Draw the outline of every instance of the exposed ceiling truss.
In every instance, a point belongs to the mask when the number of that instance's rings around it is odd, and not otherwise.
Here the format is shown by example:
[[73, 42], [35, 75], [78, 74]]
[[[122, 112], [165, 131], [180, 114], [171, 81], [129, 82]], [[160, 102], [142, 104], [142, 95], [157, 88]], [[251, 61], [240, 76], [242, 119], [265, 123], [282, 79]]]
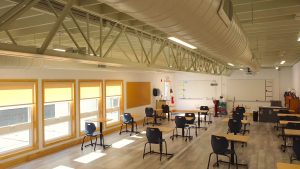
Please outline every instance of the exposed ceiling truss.
[[[92, 9], [103, 3], [91, 0], [81, 1], [71, 0], [67, 1], [41, 0], [26, 0], [22, 1], [16, 0], [7, 2], [0, 11], [0, 32], [0, 49], [8, 51], [6, 54], [12, 56], [17, 56], [12, 52], [19, 52], [30, 53], [29, 57], [56, 57], [74, 60], [83, 63], [122, 66], [129, 66], [139, 68], [156, 68], [169, 70], [182, 71], [199, 72], [213, 74], [228, 74], [229, 68], [225, 65], [203, 55], [197, 51], [193, 50], [172, 42], [162, 36], [164, 34], [146, 25], [107, 6], [99, 6], [101, 10]], [[106, 15], [111, 15], [119, 18], [123, 18], [122, 22], [107, 18]], [[63, 48], [64, 52], [53, 51], [57, 48]], [[6, 52], [0, 52], [2, 55]]]

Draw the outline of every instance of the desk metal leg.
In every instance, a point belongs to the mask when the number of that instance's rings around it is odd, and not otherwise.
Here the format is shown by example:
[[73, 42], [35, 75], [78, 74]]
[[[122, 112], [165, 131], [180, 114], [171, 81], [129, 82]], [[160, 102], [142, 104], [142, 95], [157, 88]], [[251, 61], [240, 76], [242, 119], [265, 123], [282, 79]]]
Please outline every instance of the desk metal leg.
[[195, 127], [198, 128], [202, 128], [206, 130], [207, 130], [207, 127], [201, 127], [200, 123], [201, 125], [200, 120], [200, 112], [198, 112], [198, 126]]
[[100, 144], [98, 144], [104, 148], [102, 149], [105, 149], [111, 147], [111, 145], [105, 145], [104, 141], [103, 128], [103, 124], [104, 123], [100, 122], [100, 134], [101, 132], [100, 137]]

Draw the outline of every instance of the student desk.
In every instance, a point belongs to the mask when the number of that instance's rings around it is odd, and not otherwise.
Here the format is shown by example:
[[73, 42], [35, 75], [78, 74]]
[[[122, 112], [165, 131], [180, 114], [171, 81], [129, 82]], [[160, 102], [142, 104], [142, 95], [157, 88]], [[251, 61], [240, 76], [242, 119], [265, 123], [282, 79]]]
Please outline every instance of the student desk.
[[[247, 143], [249, 139], [249, 136], [238, 135], [230, 134], [226, 134], [222, 135], [219, 135], [225, 137], [230, 143], [230, 149], [233, 151], [235, 151], [235, 145], [234, 147], [235, 142], [243, 143]], [[231, 154], [230, 162], [233, 166], [234, 164], [234, 160], [235, 162], [234, 155], [235, 154]], [[236, 164], [239, 165], [247, 166], [247, 164]], [[225, 161], [220, 161], [223, 162]]]
[[290, 114], [278, 113], [277, 116], [280, 117], [292, 116], [296, 117], [300, 117], [300, 114]]
[[281, 120], [280, 119], [279, 124], [283, 125], [287, 125], [289, 123], [300, 123], [300, 121], [291, 121]]
[[284, 138], [284, 144], [282, 145], [283, 151], [284, 153], [286, 149], [287, 147], [286, 142], [286, 140], [287, 142], [286, 137], [291, 137], [300, 136], [300, 130], [290, 129], [284, 129], [284, 136], [286, 136], [282, 138]]
[[103, 128], [103, 123], [110, 121], [112, 121], [112, 119], [101, 118], [98, 118], [94, 119], [86, 120], [89, 122], [99, 122], [100, 126], [100, 144], [97, 145], [103, 146], [103, 149], [105, 149], [109, 147], [111, 147], [111, 145], [105, 145], [104, 141]]
[[196, 114], [197, 112], [198, 115], [198, 119], [197, 117], [198, 123], [197, 129], [198, 128], [204, 128], [206, 131], [207, 127], [201, 127], [200, 124], [200, 116], [201, 110], [182, 110], [174, 109], [170, 112], [175, 114], [176, 113], [192, 113]]
[[300, 165], [295, 164], [283, 163], [277, 163], [277, 169], [300, 169]]

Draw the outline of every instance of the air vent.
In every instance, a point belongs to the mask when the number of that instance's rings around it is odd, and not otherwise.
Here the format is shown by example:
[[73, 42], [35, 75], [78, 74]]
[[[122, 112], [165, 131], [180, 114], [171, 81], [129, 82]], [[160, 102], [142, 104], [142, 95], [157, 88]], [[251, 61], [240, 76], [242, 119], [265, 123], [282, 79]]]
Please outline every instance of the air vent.
[[222, 0], [220, 4], [220, 6], [218, 12], [218, 13], [220, 17], [227, 26], [229, 26], [232, 20], [233, 16], [233, 9], [231, 0]]

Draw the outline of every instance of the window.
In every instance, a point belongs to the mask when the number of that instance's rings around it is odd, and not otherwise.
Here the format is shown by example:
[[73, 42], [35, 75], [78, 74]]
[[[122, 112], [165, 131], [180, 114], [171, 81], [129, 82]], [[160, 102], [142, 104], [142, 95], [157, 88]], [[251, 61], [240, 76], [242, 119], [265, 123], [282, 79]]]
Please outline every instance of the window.
[[106, 123], [109, 125], [111, 125], [120, 121], [120, 116], [122, 111], [123, 113], [123, 81], [106, 81], [106, 115], [106, 119], [112, 119]]
[[[99, 118], [101, 113], [100, 114], [102, 107], [102, 82], [100, 81], [81, 81], [79, 82], [80, 98], [80, 131], [84, 131], [85, 129], [85, 121], [92, 119]], [[96, 127], [99, 123], [95, 123]]]
[[36, 148], [37, 136], [37, 129], [36, 100], [36, 91], [37, 81], [29, 81], [0, 81], [0, 157], [6, 157], [14, 153], [18, 153], [27, 151]]
[[67, 139], [75, 136], [75, 129], [74, 100], [74, 81], [43, 81], [43, 87], [44, 92], [43, 99], [44, 103], [43, 104], [43, 123], [44, 137], [44, 141], [45, 145], [57, 142], [58, 140]]

